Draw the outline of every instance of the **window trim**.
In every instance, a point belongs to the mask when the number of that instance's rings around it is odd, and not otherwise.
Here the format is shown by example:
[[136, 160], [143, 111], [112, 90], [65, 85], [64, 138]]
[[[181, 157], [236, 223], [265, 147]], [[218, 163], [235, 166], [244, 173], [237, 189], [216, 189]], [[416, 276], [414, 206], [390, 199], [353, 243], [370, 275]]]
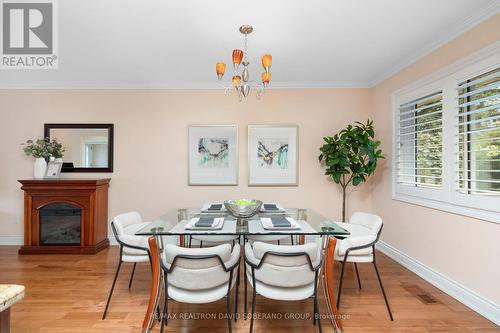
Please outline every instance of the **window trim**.
[[[422, 78], [392, 93], [392, 159], [391, 163], [392, 199], [466, 216], [472, 217], [500, 224], [500, 197], [488, 197], [462, 193], [457, 190], [459, 148], [456, 144], [458, 119], [456, 115], [458, 96], [458, 84], [483, 73], [500, 66], [500, 41], [489, 46], [444, 68]], [[443, 138], [442, 183], [442, 188], [421, 188], [401, 185], [397, 183], [397, 149], [399, 108], [401, 104], [441, 90], [443, 94], [442, 105]]]

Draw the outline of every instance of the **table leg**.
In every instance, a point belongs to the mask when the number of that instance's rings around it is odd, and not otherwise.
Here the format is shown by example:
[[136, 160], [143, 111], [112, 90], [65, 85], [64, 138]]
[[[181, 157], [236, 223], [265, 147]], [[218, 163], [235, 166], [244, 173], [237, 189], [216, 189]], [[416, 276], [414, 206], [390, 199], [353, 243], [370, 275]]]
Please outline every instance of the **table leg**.
[[326, 298], [327, 303], [332, 323], [335, 329], [342, 332], [343, 328], [338, 312], [335, 301], [333, 269], [334, 263], [334, 253], [337, 239], [333, 237], [328, 237], [327, 243], [324, 268], [325, 270], [323, 277], [324, 277], [323, 286], [325, 290]]
[[301, 245], [305, 244], [305, 236], [306, 235], [302, 234], [300, 235], [299, 236], [299, 245]]
[[10, 307], [0, 312], [0, 333], [9, 333], [10, 331]]
[[147, 333], [151, 332], [151, 329], [154, 322], [155, 316], [155, 311], [158, 306], [159, 299], [160, 295], [162, 277], [160, 263], [160, 254], [157, 240], [153, 237], [149, 237], [148, 242], [151, 254], [152, 274], [152, 284], [149, 301], [146, 313], [144, 318], [142, 327], [143, 329], [143, 333]]

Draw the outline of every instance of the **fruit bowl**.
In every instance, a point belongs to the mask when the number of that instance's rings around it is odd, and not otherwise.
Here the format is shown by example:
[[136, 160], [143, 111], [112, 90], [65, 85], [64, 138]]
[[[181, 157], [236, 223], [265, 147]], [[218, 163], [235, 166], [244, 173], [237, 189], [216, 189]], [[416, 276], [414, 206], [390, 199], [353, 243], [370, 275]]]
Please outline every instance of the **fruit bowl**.
[[249, 218], [253, 216], [258, 213], [263, 202], [259, 200], [247, 199], [236, 199], [234, 200], [226, 200], [223, 202], [225, 207], [231, 215], [237, 218]]

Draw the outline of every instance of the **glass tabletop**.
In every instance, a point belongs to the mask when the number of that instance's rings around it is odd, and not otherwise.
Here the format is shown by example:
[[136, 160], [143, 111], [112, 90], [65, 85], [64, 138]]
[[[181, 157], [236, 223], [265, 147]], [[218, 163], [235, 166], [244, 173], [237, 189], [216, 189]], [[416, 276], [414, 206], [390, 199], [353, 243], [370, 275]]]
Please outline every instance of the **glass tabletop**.
[[[350, 235], [348, 231], [329, 219], [310, 209], [288, 208], [281, 212], [261, 212], [248, 219], [237, 219], [225, 211], [219, 212], [203, 212], [198, 208], [184, 208], [170, 211], [136, 232], [135, 234], [144, 236], [167, 235], [277, 235], [285, 234], [288, 235], [327, 235], [343, 237]], [[196, 227], [196, 221], [200, 218], [218, 219], [222, 223], [213, 223], [218, 225], [216, 229], [204, 227]], [[270, 222], [283, 217], [290, 222], [291, 227], [273, 227], [274, 222]]]

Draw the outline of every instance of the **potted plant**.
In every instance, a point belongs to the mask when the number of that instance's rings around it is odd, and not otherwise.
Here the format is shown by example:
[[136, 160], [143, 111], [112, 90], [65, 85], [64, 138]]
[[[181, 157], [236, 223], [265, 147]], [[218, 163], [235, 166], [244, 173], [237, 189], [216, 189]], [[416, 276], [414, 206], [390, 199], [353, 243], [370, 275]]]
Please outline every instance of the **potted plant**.
[[373, 126], [373, 121], [368, 120], [366, 124], [357, 122], [353, 125], [350, 124], [338, 133], [332, 136], [324, 137], [325, 144], [320, 149], [319, 161], [326, 167], [325, 175], [341, 186], [343, 198], [342, 201], [342, 221], [345, 222], [346, 190], [349, 185], [356, 186], [366, 181], [367, 177], [375, 171], [378, 159], [383, 158], [382, 152], [379, 148], [381, 142], [374, 139], [375, 134]]
[[52, 139], [49, 143], [48, 147], [49, 149], [50, 157], [54, 158], [56, 162], [62, 162], [63, 153], [65, 152], [65, 149], [62, 144], [57, 141], [56, 139]]
[[35, 157], [34, 168], [34, 178], [39, 179], [44, 178], [47, 167], [47, 160], [51, 157], [58, 158], [62, 158], [64, 150], [61, 144], [54, 139], [51, 142], [49, 138], [45, 138], [43, 139], [32, 140], [28, 140], [23, 144], [23, 150], [26, 155]]

